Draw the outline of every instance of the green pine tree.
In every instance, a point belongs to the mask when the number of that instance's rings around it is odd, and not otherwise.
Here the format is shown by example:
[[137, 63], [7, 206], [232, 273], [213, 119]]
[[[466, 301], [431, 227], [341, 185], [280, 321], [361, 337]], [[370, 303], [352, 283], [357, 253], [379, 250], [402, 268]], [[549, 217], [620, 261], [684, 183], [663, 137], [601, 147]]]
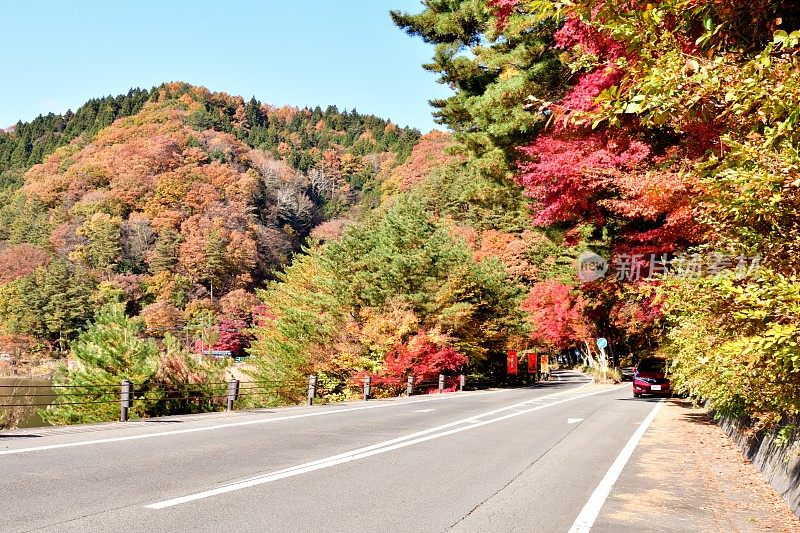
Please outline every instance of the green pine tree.
[[219, 288], [223, 285], [227, 278], [228, 274], [228, 270], [227, 250], [226, 243], [219, 231], [215, 229], [209, 233], [206, 249], [205, 277], [208, 282]]
[[[153, 340], [140, 338], [143, 326], [140, 320], [127, 317], [122, 304], [111, 304], [97, 311], [94, 322], [70, 344], [71, 356], [74, 361], [72, 369], [62, 368], [54, 378], [54, 385], [69, 385], [70, 388], [55, 388], [58, 397], [54, 405], [40, 412], [44, 420], [52, 424], [88, 423], [115, 420], [119, 412], [119, 383], [126, 378], [141, 388], [152, 379], [158, 368], [158, 348]], [[134, 403], [131, 414], [136, 417], [145, 414], [147, 405], [142, 401]]]
[[17, 279], [0, 287], [0, 323], [11, 332], [35, 336], [55, 342], [62, 348], [68, 339], [73, 338], [93, 312], [92, 304], [90, 299], [95, 283], [84, 271], [72, 267], [62, 260], [55, 259], [47, 265], [39, 267], [31, 274]]
[[165, 271], [169, 272], [173, 271], [178, 261], [178, 253], [180, 241], [180, 235], [172, 229], [168, 228], [159, 233], [152, 251], [148, 259], [151, 270], [155, 273]]
[[452, 97], [432, 101], [437, 121], [450, 127], [465, 149], [477, 158], [475, 163], [488, 173], [505, 177], [518, 155], [514, 147], [526, 144], [534, 138], [547, 119], [535, 106], [527, 106], [534, 100], [553, 101], [561, 89], [564, 69], [557, 52], [550, 44], [556, 27], [555, 21], [532, 21], [528, 24], [507, 29], [500, 39], [496, 32], [494, 15], [485, 0], [426, 0], [422, 13], [414, 14], [392, 11], [391, 16], [395, 24], [411, 35], [421, 37], [425, 42], [435, 45], [433, 61], [423, 67], [440, 75], [439, 82], [453, 87], [457, 90]]

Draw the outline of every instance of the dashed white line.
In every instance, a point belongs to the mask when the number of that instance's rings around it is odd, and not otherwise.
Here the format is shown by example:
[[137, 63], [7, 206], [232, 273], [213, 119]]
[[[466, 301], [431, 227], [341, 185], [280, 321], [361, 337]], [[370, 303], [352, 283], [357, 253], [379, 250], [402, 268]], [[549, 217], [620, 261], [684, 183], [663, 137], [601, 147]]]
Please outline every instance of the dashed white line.
[[[263, 475], [231, 483], [207, 490], [150, 504], [144, 507], [158, 510], [247, 488], [287, 478], [384, 453], [494, 423], [567, 402], [616, 390], [618, 387], [568, 397], [522, 410], [516, 410], [526, 402], [519, 403], [500, 408], [478, 415], [445, 424], [379, 443]], [[481, 418], [510, 410], [514, 412], [484, 420], [476, 420]], [[545, 397], [553, 397], [564, 393], [555, 393]]]

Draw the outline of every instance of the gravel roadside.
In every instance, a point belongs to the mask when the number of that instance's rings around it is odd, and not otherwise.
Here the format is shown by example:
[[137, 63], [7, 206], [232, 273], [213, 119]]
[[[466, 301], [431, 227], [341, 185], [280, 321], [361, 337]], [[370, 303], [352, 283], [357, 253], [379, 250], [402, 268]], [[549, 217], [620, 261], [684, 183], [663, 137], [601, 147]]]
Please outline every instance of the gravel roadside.
[[596, 532], [631, 530], [661, 532], [671, 531], [678, 532], [800, 532], [800, 520], [736, 446], [710, 418], [704, 409], [694, 407], [686, 400], [673, 399], [667, 402], [654, 420], [619, 479], [592, 530]]

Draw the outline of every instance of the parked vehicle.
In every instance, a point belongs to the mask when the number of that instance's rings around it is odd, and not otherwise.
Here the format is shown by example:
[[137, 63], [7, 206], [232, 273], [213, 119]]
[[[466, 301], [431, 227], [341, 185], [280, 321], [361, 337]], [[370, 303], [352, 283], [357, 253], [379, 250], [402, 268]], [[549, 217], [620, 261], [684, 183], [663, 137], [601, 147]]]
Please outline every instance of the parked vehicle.
[[634, 370], [633, 379], [633, 395], [638, 398], [645, 394], [663, 396], [671, 396], [672, 392], [670, 382], [665, 376], [666, 364], [666, 359], [650, 357], [641, 360]]

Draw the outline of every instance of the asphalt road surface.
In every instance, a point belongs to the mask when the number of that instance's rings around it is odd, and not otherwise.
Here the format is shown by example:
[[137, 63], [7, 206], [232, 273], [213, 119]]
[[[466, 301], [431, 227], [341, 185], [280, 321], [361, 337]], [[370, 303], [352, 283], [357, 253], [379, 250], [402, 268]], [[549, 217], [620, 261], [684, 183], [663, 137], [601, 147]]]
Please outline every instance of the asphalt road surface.
[[442, 394], [381, 401], [175, 417], [135, 422], [0, 432], [0, 531], [415, 531], [525, 531], [548, 532], [587, 531], [604, 502], [609, 486], [659, 403], [631, 400], [629, 386], [599, 386], [577, 373], [559, 372], [552, 382], [528, 388]]

